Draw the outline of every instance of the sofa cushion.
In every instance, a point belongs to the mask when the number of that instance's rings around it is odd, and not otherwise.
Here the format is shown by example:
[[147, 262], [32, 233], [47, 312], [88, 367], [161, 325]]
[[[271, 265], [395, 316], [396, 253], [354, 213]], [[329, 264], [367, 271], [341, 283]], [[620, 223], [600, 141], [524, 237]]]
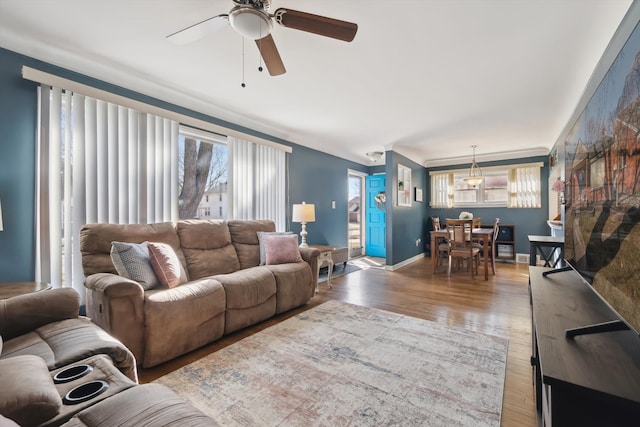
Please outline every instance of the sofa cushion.
[[186, 273], [175, 252], [168, 244], [163, 243], [149, 242], [148, 247], [149, 256], [153, 270], [159, 281], [166, 287], [172, 288], [179, 285], [187, 282], [187, 278]]
[[177, 222], [177, 229], [181, 245], [186, 261], [187, 269], [190, 279], [194, 280], [213, 275], [231, 273], [241, 268], [226, 222], [222, 220], [186, 220]]
[[32, 355], [24, 355], [0, 360], [0, 404], [0, 413], [4, 416], [11, 419], [20, 425], [28, 426], [40, 424], [56, 416], [60, 410], [62, 402], [44, 361], [39, 357]]
[[315, 289], [315, 282], [316, 272], [312, 271], [308, 263], [304, 262], [265, 266], [271, 271], [275, 278], [276, 282], [276, 314], [280, 313], [305, 304], [314, 295]]
[[55, 288], [45, 292], [40, 292], [17, 296], [6, 299], [0, 299], [0, 332], [6, 344], [11, 339], [53, 322], [69, 319], [73, 319], [78, 317], [80, 302], [80, 295], [73, 288]]
[[265, 247], [264, 236], [269, 235], [290, 235], [294, 233], [292, 232], [265, 232], [259, 231], [257, 232], [259, 244], [260, 257], [260, 261], [259, 265], [265, 265], [266, 263]]
[[89, 426], [93, 427], [102, 426], [137, 427], [142, 426], [178, 426], [182, 427], [215, 426], [220, 425], [164, 385], [151, 383], [133, 387], [87, 408], [79, 413], [62, 426], [69, 427], [76, 427]]
[[274, 276], [268, 268], [264, 267], [255, 267], [247, 269], [240, 270], [230, 274], [218, 275], [212, 277], [221, 283], [225, 290], [226, 298], [226, 309], [237, 309], [253, 307], [263, 303], [276, 293], [276, 284]]
[[180, 241], [173, 223], [169, 222], [164, 223], [144, 224], [85, 224], [80, 231], [80, 245], [82, 257], [82, 266], [85, 277], [98, 273], [117, 273], [110, 257], [111, 242], [116, 241], [138, 243], [149, 241], [167, 243], [173, 248], [184, 267], [185, 263], [184, 256], [180, 248]]
[[145, 315], [145, 344], [144, 359], [140, 361], [144, 367], [153, 366], [200, 347], [221, 337], [224, 332], [226, 301], [224, 289], [220, 283], [212, 278], [202, 278], [171, 289], [152, 290], [145, 293], [144, 311]]
[[265, 255], [266, 264], [268, 265], [303, 262], [303, 261], [298, 249], [298, 239], [297, 235], [268, 235], [264, 237]]
[[4, 359], [21, 355], [35, 355], [43, 359], [49, 371], [86, 358], [95, 354], [104, 354], [110, 356], [115, 366], [119, 369], [133, 381], [137, 382], [136, 360], [131, 352], [122, 343], [86, 318], [75, 318], [50, 323], [24, 334], [4, 342], [3, 352], [0, 359]]
[[240, 268], [244, 269], [260, 265], [260, 247], [257, 232], [275, 232], [275, 222], [268, 220], [229, 220], [228, 226], [231, 236], [232, 242], [235, 248], [240, 264]]
[[112, 261], [119, 275], [137, 282], [146, 290], [154, 288], [160, 284], [152, 266], [149, 254], [148, 242], [136, 243], [123, 242], [113, 241], [110, 253]]

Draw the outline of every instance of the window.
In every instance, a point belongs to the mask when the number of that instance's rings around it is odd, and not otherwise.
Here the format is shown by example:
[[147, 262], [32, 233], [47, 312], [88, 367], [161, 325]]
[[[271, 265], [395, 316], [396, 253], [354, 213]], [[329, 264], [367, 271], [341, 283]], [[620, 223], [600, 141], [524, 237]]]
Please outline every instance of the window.
[[486, 172], [483, 176], [485, 178], [481, 184], [475, 187], [469, 185], [463, 180], [469, 173], [454, 173], [454, 206], [458, 207], [479, 205], [506, 206], [508, 199], [508, 172], [506, 169]]
[[542, 163], [526, 164], [483, 168], [483, 182], [475, 187], [469, 185], [462, 179], [468, 175], [468, 170], [455, 170], [431, 172], [431, 196], [430, 207], [435, 208], [472, 207], [501, 207], [524, 208], [536, 208], [541, 207], [540, 180], [540, 170]]
[[[211, 197], [217, 192], [227, 192], [227, 173], [228, 163], [227, 137], [204, 131], [180, 125], [178, 152], [178, 174], [179, 178], [178, 189], [179, 219], [203, 218], [211, 218], [211, 208], [215, 197]], [[226, 219], [220, 215], [219, 219]]]
[[[267, 146], [234, 138], [225, 145], [226, 137], [181, 126], [176, 121], [62, 89], [44, 85], [39, 89], [37, 195], [36, 230], [36, 280], [50, 283], [55, 287], [73, 287], [84, 296], [82, 263], [79, 247], [80, 228], [87, 223], [135, 224], [160, 222], [199, 217], [209, 217], [217, 211], [220, 218], [251, 219], [272, 219], [280, 232], [285, 230], [286, 149], [275, 146]], [[213, 206], [217, 193], [220, 206]]]
[[42, 85], [39, 94], [39, 128], [38, 142], [36, 242], [36, 280], [50, 283], [55, 287], [72, 287], [84, 295], [82, 266], [79, 245], [80, 228], [87, 223], [106, 223], [127, 224], [160, 222], [176, 220], [178, 211], [177, 182], [178, 122], [58, 88]]

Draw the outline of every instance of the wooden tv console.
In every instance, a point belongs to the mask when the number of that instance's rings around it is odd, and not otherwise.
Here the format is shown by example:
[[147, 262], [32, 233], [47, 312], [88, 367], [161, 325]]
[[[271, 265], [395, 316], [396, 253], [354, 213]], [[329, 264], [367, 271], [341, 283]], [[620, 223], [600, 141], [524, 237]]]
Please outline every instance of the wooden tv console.
[[531, 266], [529, 280], [532, 314], [533, 355], [531, 359], [539, 421], [540, 426], [640, 426], [640, 336], [631, 330], [609, 332], [565, 338], [565, 330], [615, 320], [616, 314], [575, 271], [560, 272], [543, 277], [542, 273], [550, 268]]

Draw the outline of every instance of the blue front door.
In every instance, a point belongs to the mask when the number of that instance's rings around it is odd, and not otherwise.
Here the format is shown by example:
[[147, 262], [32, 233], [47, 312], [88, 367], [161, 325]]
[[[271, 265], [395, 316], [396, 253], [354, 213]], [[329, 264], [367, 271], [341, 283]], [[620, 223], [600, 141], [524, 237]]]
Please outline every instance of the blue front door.
[[385, 207], [376, 203], [376, 196], [385, 194], [385, 185], [386, 179], [384, 174], [366, 176], [366, 198], [367, 202], [366, 215], [366, 238], [365, 251], [366, 255], [376, 257], [386, 257], [386, 212]]

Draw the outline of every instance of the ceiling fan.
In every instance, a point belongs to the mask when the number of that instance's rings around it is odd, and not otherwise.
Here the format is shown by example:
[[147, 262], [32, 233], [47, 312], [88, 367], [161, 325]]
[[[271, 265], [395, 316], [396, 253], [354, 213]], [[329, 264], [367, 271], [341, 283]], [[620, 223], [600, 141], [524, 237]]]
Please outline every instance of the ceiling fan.
[[271, 34], [274, 21], [282, 26], [336, 39], [349, 42], [353, 40], [358, 28], [357, 24], [304, 12], [283, 8], [277, 9], [273, 14], [269, 13], [271, 0], [232, 0], [235, 5], [228, 14], [221, 14], [205, 20], [169, 35], [167, 39], [177, 44], [186, 44], [197, 40], [212, 32], [222, 29], [230, 25], [237, 32], [244, 37], [255, 41], [270, 75], [274, 76], [284, 74], [286, 70]]

